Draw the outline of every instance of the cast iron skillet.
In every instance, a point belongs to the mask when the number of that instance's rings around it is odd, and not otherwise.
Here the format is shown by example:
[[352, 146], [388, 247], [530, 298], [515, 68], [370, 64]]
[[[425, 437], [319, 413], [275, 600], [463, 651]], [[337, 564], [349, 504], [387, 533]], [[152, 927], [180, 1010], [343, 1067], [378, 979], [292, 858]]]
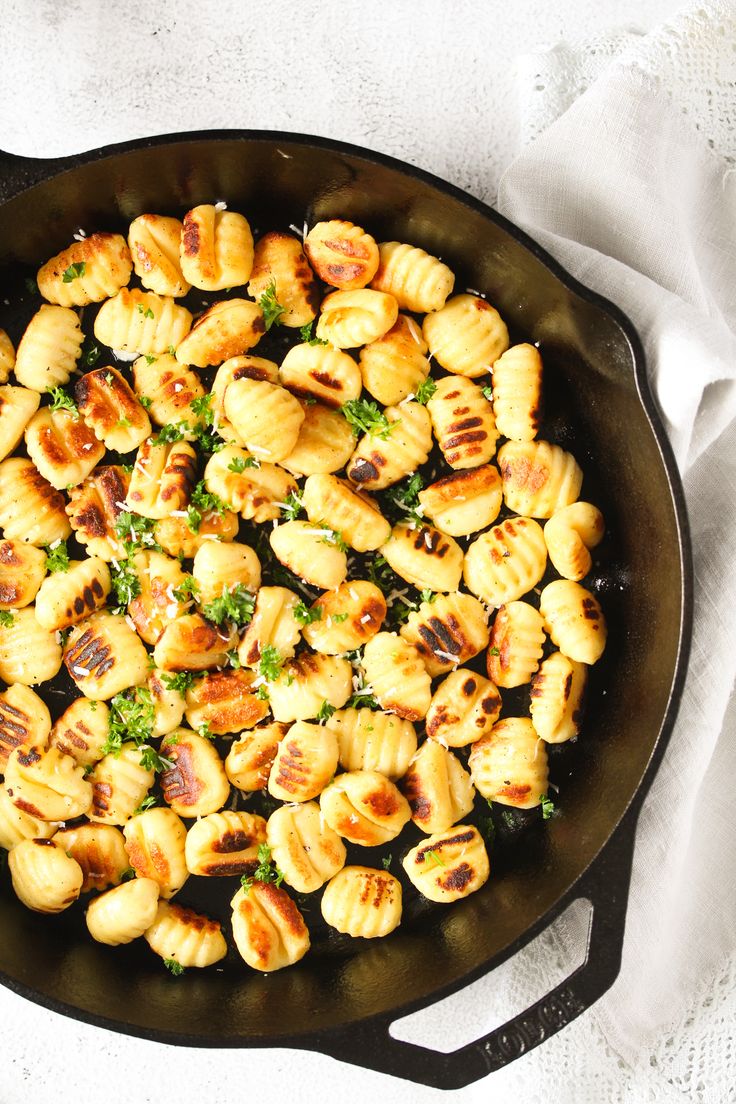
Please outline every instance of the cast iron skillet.
[[[396, 160], [337, 142], [284, 133], [227, 131], [156, 137], [47, 162], [0, 155], [0, 271], [5, 299], [17, 292], [19, 265], [35, 267], [69, 242], [75, 229], [119, 229], [144, 210], [170, 213], [222, 198], [260, 227], [274, 228], [338, 216], [366, 225], [379, 240], [405, 239], [441, 256], [459, 275], [458, 286], [483, 290], [522, 339], [540, 342], [549, 390], [568, 412], [555, 428], [561, 444], [571, 423], [570, 441], [607, 519], [609, 550], [595, 581], [611, 627], [606, 662], [595, 670], [584, 736], [558, 772], [560, 816], [520, 836], [512, 862], [502, 863], [482, 891], [449, 909], [436, 908], [410, 918], [390, 938], [356, 947], [323, 939], [298, 966], [267, 977], [239, 967], [188, 973], [174, 981], [145, 947], [110, 950], [91, 942], [80, 923], [31, 914], [17, 903], [5, 881], [0, 894], [0, 979], [8, 988], [53, 1010], [114, 1030], [168, 1043], [211, 1047], [284, 1046], [314, 1049], [352, 1063], [444, 1089], [467, 1085], [532, 1048], [580, 1014], [611, 986], [619, 970], [636, 818], [671, 731], [685, 675], [692, 609], [690, 552], [683, 494], [671, 452], [646, 382], [643, 351], [632, 325], [618, 309], [580, 285], [529, 238], [494, 211], [435, 177]], [[593, 906], [586, 962], [545, 998], [487, 1036], [448, 1055], [399, 1041], [388, 1032], [392, 1021], [470, 983], [521, 949], [575, 898], [587, 898]]]

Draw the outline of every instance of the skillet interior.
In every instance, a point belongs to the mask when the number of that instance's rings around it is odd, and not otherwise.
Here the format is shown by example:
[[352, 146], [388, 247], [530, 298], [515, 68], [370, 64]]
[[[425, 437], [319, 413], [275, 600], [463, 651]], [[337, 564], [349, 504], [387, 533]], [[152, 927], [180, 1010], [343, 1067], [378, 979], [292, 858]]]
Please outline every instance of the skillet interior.
[[640, 785], [667, 710], [680, 644], [683, 590], [677, 518], [659, 446], [637, 393], [632, 346], [625, 330], [601, 302], [566, 285], [501, 219], [451, 189], [440, 190], [426, 177], [330, 144], [232, 137], [221, 139], [178, 140], [119, 153], [76, 167], [0, 207], [0, 260], [3, 295], [13, 303], [23, 292], [18, 263], [34, 267], [68, 243], [75, 229], [121, 229], [142, 210], [174, 212], [222, 197], [260, 228], [280, 228], [340, 215], [365, 225], [380, 240], [395, 238], [414, 242], [441, 256], [458, 274], [458, 291], [468, 287], [484, 291], [523, 340], [539, 341], [545, 362], [548, 403], [547, 433], [574, 452], [587, 476], [582, 492], [603, 508], [609, 535], [595, 575], [611, 632], [606, 656], [594, 672], [583, 738], [554, 766], [562, 816], [520, 835], [509, 862], [502, 851], [493, 877], [481, 892], [450, 909], [434, 909], [410, 919], [390, 939], [357, 947], [323, 939], [299, 966], [267, 977], [239, 968], [188, 973], [174, 982], [145, 947], [130, 946], [112, 952], [91, 942], [77, 916], [42, 917], [22, 909], [5, 883], [0, 896], [0, 970], [13, 987], [65, 1011], [170, 1041], [230, 1046], [273, 1042], [426, 1003], [484, 971], [523, 941], [583, 873], [615, 828]]

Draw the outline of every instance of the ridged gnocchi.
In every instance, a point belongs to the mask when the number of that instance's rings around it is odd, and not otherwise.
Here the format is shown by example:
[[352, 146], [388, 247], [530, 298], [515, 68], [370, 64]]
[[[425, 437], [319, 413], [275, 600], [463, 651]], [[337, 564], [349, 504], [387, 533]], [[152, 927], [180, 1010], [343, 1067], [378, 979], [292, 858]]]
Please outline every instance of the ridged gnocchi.
[[21, 841], [31, 839], [47, 839], [52, 837], [57, 830], [57, 824], [50, 822], [46, 822], [15, 805], [8, 793], [6, 786], [2, 785], [0, 789], [0, 847], [10, 851]]
[[420, 327], [409, 315], [399, 314], [393, 326], [383, 335], [363, 347], [358, 358], [365, 389], [384, 406], [394, 406], [411, 397], [430, 374], [430, 364], [426, 354], [428, 349]]
[[473, 809], [475, 791], [471, 777], [455, 754], [443, 746], [435, 739], [428, 739], [421, 745], [401, 783], [401, 788], [409, 804], [412, 820], [425, 833], [444, 832]]
[[109, 752], [97, 763], [89, 776], [92, 788], [92, 807], [88, 815], [91, 821], [122, 826], [129, 821], [147, 795], [154, 782], [154, 770], [143, 765], [141, 749], [131, 741], [124, 741], [119, 751]]
[[296, 445], [301, 425], [304, 420], [304, 411], [298, 400], [283, 387], [263, 381], [242, 378], [230, 384], [225, 392], [224, 403], [226, 416], [249, 452], [259, 460], [266, 460], [275, 463], [286, 458]]
[[120, 234], [94, 233], [74, 243], [45, 263], [37, 272], [37, 282], [40, 293], [49, 302], [67, 307], [82, 306], [101, 301], [115, 294], [128, 283], [132, 270], [132, 262], [129, 250], [124, 238]]
[[184, 968], [203, 968], [221, 960], [227, 954], [227, 947], [220, 923], [190, 909], [166, 900], [159, 900], [154, 920], [144, 932], [143, 937], [154, 952], [164, 959], [174, 961]]
[[244, 961], [254, 969], [265, 972], [275, 971], [299, 961], [308, 951], [310, 944], [309, 931], [299, 910], [286, 892], [273, 884], [254, 882], [249, 889], [240, 888], [232, 900], [232, 927], [235, 944]]
[[70, 561], [68, 570], [47, 576], [36, 595], [35, 616], [42, 628], [49, 630], [61, 630], [79, 622], [104, 606], [111, 587], [109, 568], [104, 560], [94, 557], [89, 557], [82, 561]]
[[340, 765], [347, 771], [376, 771], [394, 781], [404, 775], [417, 749], [417, 734], [412, 722], [392, 714], [367, 708], [348, 708], [335, 712], [326, 722], [328, 728], [334, 731], [338, 740]]
[[115, 615], [103, 610], [94, 614], [78, 625], [73, 626], [64, 647], [63, 660], [70, 675], [85, 697], [104, 702], [129, 687], [141, 685], [146, 679], [148, 672], [148, 656], [136, 633], [128, 624], [123, 616]]
[[509, 344], [508, 330], [500, 315], [486, 300], [471, 294], [460, 294], [451, 299], [440, 309], [426, 315], [423, 326], [423, 331], [430, 353], [444, 369], [456, 375], [474, 378], [486, 375]]
[[27, 749], [34, 745], [41, 747], [45, 746], [51, 730], [51, 720], [48, 708], [43, 700], [30, 688], [20, 683], [11, 685], [0, 694], [0, 771], [4, 771], [9, 755], [17, 748]]
[[153, 656], [156, 666], [167, 672], [188, 671], [204, 671], [226, 665], [228, 653], [237, 643], [237, 633], [232, 626], [213, 624], [197, 612], [176, 617], [165, 627], [155, 644]]
[[532, 680], [530, 710], [532, 722], [538, 735], [548, 743], [560, 743], [576, 737], [580, 731], [582, 718], [583, 698], [587, 681], [587, 666], [571, 659], [559, 652], [553, 652], [542, 664]]
[[218, 432], [222, 438], [231, 443], [242, 444], [240, 438], [226, 417], [224, 407], [224, 395], [229, 385], [239, 379], [244, 378], [265, 381], [274, 384], [279, 384], [279, 367], [274, 361], [251, 355], [242, 355], [228, 359], [218, 368], [211, 386], [211, 406]]
[[0, 526], [6, 539], [23, 541], [35, 545], [51, 545], [68, 537], [72, 531], [66, 514], [63, 495], [53, 488], [39, 472], [31, 461], [20, 457], [13, 457], [0, 462]]
[[0, 384], [6, 384], [15, 363], [15, 349], [12, 341], [7, 333], [4, 329], [0, 329]]
[[241, 640], [238, 653], [240, 662], [247, 667], [258, 667], [262, 655], [267, 649], [271, 649], [283, 660], [293, 656], [300, 637], [301, 623], [295, 618], [295, 610], [299, 603], [299, 599], [295, 593], [288, 588], [263, 586], [259, 590], [256, 597], [253, 616]]
[[305, 483], [302, 498], [302, 502], [311, 523], [317, 526], [329, 525], [332, 530], [338, 532], [345, 543], [358, 552], [372, 551], [380, 547], [388, 539], [391, 529], [389, 522], [384, 518], [375, 502], [370, 496], [355, 489], [347, 482], [329, 474], [309, 476]]
[[440, 593], [458, 590], [463, 570], [463, 551], [454, 539], [445, 535], [439, 529], [426, 524], [418, 525], [401, 521], [392, 529], [390, 538], [381, 548], [381, 553], [396, 573], [417, 588]]
[[173, 511], [181, 511], [188, 505], [197, 475], [196, 453], [190, 444], [183, 440], [172, 443], [152, 443], [152, 439], [147, 439], [139, 447], [130, 480], [126, 502], [127, 506], [137, 514], [156, 520], [166, 517]]
[[470, 591], [491, 607], [497, 607], [522, 597], [541, 580], [546, 568], [546, 548], [542, 529], [533, 519], [520, 517], [510, 518], [478, 537], [466, 550], [462, 571], [465, 583]]
[[355, 844], [370, 847], [379, 846], [395, 838], [410, 818], [411, 814], [408, 802], [393, 783], [377, 771], [360, 770], [341, 773], [320, 794], [320, 808], [327, 824], [340, 836]]
[[83, 336], [79, 318], [75, 311], [63, 306], [43, 305], [30, 321], [18, 346], [14, 372], [17, 381], [25, 387], [41, 392], [66, 384], [75, 368], [81, 351]]
[[463, 898], [480, 889], [489, 877], [490, 868], [487, 850], [478, 830], [473, 826], [460, 824], [446, 831], [434, 834], [410, 850], [401, 863], [409, 879], [422, 895], [435, 902], [444, 904]]
[[[37, 411], [40, 401], [40, 393], [24, 387], [0, 386], [0, 460], [4, 460], [15, 448], [23, 436], [27, 425]], [[352, 451], [352, 432], [350, 438], [350, 451]]]
[[43, 628], [36, 618], [34, 606], [27, 606], [12, 613], [10, 623], [0, 622], [0, 676], [7, 684], [20, 683], [29, 686], [39, 685], [53, 678], [61, 667], [62, 651], [54, 632]]
[[547, 792], [548, 774], [547, 754], [544, 743], [538, 736], [529, 718], [508, 717], [497, 722], [492, 731], [472, 745], [468, 763], [473, 783], [486, 800], [523, 809], [530, 809], [538, 805]]
[[267, 827], [267, 840], [273, 860], [284, 875], [284, 881], [299, 893], [310, 893], [319, 889], [345, 865], [347, 851], [339, 835], [325, 821], [319, 805], [314, 802], [307, 802], [300, 804], [290, 804], [279, 807], [269, 817]]
[[69, 501], [66, 507], [70, 525], [78, 542], [86, 547], [88, 554], [108, 561], [125, 556], [124, 548], [116, 530], [117, 521], [126, 508], [126, 499], [130, 476], [120, 465], [98, 466], [84, 482], [69, 491]]
[[492, 392], [496, 423], [499, 433], [513, 441], [528, 442], [535, 438], [540, 425], [542, 398], [542, 359], [536, 347], [528, 343], [509, 347], [494, 363]]
[[109, 731], [109, 708], [104, 702], [91, 700], [83, 697], [74, 700], [54, 723], [49, 736], [49, 746], [55, 747], [64, 754], [71, 757], [84, 768], [91, 766], [102, 758]]
[[374, 938], [386, 936], [400, 924], [402, 913], [402, 888], [400, 882], [387, 871], [360, 866], [346, 866], [331, 879], [326, 888], [321, 901], [322, 915], [327, 924], [341, 932], [357, 938]]
[[158, 884], [160, 898], [170, 899], [183, 887], [190, 873], [185, 857], [185, 846], [187, 831], [179, 816], [169, 808], [149, 808], [131, 817], [123, 828], [125, 852], [129, 861], [128, 865], [134, 869], [138, 877], [150, 879]]
[[227, 445], [212, 455], [205, 468], [204, 480], [207, 490], [216, 495], [234, 511], [239, 512], [244, 519], [259, 523], [280, 518], [285, 503], [290, 495], [297, 492], [297, 481], [278, 464], [253, 459], [249, 452], [237, 446]]
[[121, 882], [123, 875], [129, 867], [123, 834], [113, 825], [84, 823], [58, 831], [53, 838], [80, 866], [84, 877], [81, 888], [82, 893], [104, 890]]
[[337, 588], [347, 576], [347, 558], [343, 548], [341, 535], [327, 526], [320, 526], [298, 520], [290, 520], [274, 529], [269, 538], [271, 547], [277, 559], [296, 576], [311, 585], [325, 590]]
[[202, 204], [187, 212], [183, 220], [180, 248], [180, 262], [183, 276], [193, 286], [205, 291], [216, 291], [247, 284], [252, 270], [254, 250], [252, 233], [247, 219], [242, 214], [220, 209], [210, 204]]
[[193, 402], [204, 397], [205, 393], [204, 387], [197, 373], [187, 366], [180, 363], [168, 352], [157, 356], [141, 356], [133, 363], [133, 376], [135, 392], [139, 399], [147, 402], [150, 419], [160, 426], [185, 423], [189, 428], [185, 436], [191, 436], [198, 419], [192, 407]]
[[488, 463], [494, 455], [498, 436], [491, 404], [484, 395], [480, 387], [465, 377], [449, 376], [438, 381], [436, 389], [427, 404], [435, 436], [446, 461], [453, 470], [472, 469]]
[[385, 489], [413, 472], [427, 460], [432, 446], [432, 436], [430, 416], [423, 405], [412, 402], [406, 402], [397, 407], [387, 407], [384, 413], [387, 424], [386, 435], [375, 435], [370, 432], [362, 437], [352, 456], [347, 468], [347, 474], [350, 481], [365, 489], [375, 491]]
[[329, 345], [303, 343], [295, 346], [287, 353], [279, 369], [280, 381], [285, 388], [299, 396], [311, 397], [329, 407], [339, 407], [359, 397], [362, 387], [362, 379], [359, 367], [348, 354]]
[[575, 582], [562, 579], [549, 583], [542, 591], [540, 597], [540, 612], [545, 622], [545, 626], [553, 642], [564, 655], [578, 663], [593, 664], [600, 658], [605, 648], [607, 637], [607, 625], [599, 603], [593, 594]]
[[434, 692], [426, 719], [426, 735], [446, 747], [462, 747], [473, 743], [489, 732], [499, 717], [502, 705], [501, 696], [493, 682], [468, 669], [460, 669], [449, 674]]
[[45, 913], [58, 913], [69, 907], [79, 896], [83, 879], [83, 873], [78, 863], [66, 853], [62, 845], [51, 839], [26, 839], [14, 847], [7, 858], [14, 891], [23, 904], [34, 911]]
[[289, 724], [281, 722], [269, 722], [242, 733], [238, 739], [232, 742], [225, 761], [226, 774], [232, 785], [243, 792], [251, 792], [264, 789], [267, 785], [270, 772], [279, 744], [289, 730]]
[[354, 436], [349, 424], [342, 414], [316, 401], [302, 404], [304, 415], [295, 446], [281, 462], [286, 469], [294, 474], [311, 476], [339, 471], [346, 465], [354, 449]]
[[158, 883], [149, 878], [134, 878], [102, 894], [91, 902], [86, 912], [86, 923], [91, 936], [98, 942], [112, 946], [130, 943], [141, 936], [152, 925], [157, 913], [159, 894]]
[[104, 455], [106, 449], [80, 416], [65, 409], [54, 410], [45, 406], [33, 416], [25, 429], [24, 436], [28, 454], [42, 476], [58, 490], [77, 484], [87, 477]]
[[235, 541], [227, 543], [208, 542], [198, 549], [193, 558], [192, 575], [198, 586], [197, 599], [201, 606], [211, 602], [239, 585], [252, 592], [258, 591], [261, 581], [260, 562], [254, 549], [247, 545]]
[[151, 424], [147, 413], [123, 376], [115, 368], [99, 368], [83, 375], [75, 384], [75, 395], [80, 414], [106, 448], [119, 453], [131, 452], [140, 446], [151, 433]]
[[186, 704], [185, 716], [189, 726], [197, 730], [206, 725], [208, 731], [216, 735], [240, 732], [253, 727], [267, 716], [269, 704], [255, 694], [255, 674], [246, 668], [234, 670], [213, 671], [193, 683], [186, 692], [185, 698]]
[[497, 469], [491, 465], [484, 465], [473, 469], [455, 471], [439, 479], [418, 493], [418, 499], [424, 515], [430, 518], [440, 530], [450, 537], [466, 536], [484, 529], [496, 520], [501, 508], [503, 497], [501, 480]]
[[431, 678], [416, 648], [395, 633], [381, 632], [372, 638], [365, 646], [361, 661], [366, 683], [383, 709], [409, 721], [419, 721], [425, 717], [431, 698]]
[[392, 296], [384, 292], [365, 288], [354, 290], [338, 290], [327, 296], [322, 302], [316, 332], [319, 339], [338, 349], [356, 348], [377, 340], [392, 328], [398, 318], [398, 304]]
[[46, 821], [60, 822], [87, 814], [93, 804], [93, 786], [84, 775], [83, 768], [71, 757], [63, 754], [55, 747], [43, 748], [35, 745], [30, 747], [17, 747], [9, 756], [5, 766], [5, 784], [7, 792], [16, 806], [33, 816]]
[[33, 601], [44, 578], [46, 570], [47, 556], [43, 550], [16, 540], [1, 540], [0, 545], [0, 609], [17, 609], [28, 605]]
[[186, 835], [185, 853], [187, 868], [191, 874], [209, 877], [216, 876], [220, 877], [253, 873], [257, 866], [259, 847], [266, 841], [266, 821], [261, 817], [247, 812], [224, 810], [198, 819], [189, 829]]
[[280, 743], [269, 775], [268, 790], [272, 797], [291, 802], [303, 802], [310, 801], [320, 794], [335, 773], [338, 762], [338, 745], [336, 735], [326, 727], [300, 720], [293, 723]]
[[176, 359], [182, 364], [205, 368], [210, 365], [219, 365], [231, 358], [245, 354], [259, 342], [265, 330], [262, 308], [245, 299], [229, 299], [215, 303], [194, 321], [189, 332], [176, 344]]
[[401, 309], [419, 313], [440, 311], [454, 288], [455, 278], [451, 270], [438, 259], [419, 247], [393, 241], [382, 243], [379, 247], [379, 266], [371, 282], [372, 287], [391, 294], [397, 301]]
[[566, 579], [579, 582], [588, 574], [592, 566], [590, 549], [595, 549], [603, 538], [605, 527], [602, 513], [592, 504], [585, 502], [575, 502], [554, 512], [544, 528], [544, 535], [550, 560], [558, 573]]
[[499, 687], [512, 688], [528, 683], [537, 669], [542, 656], [545, 636], [543, 619], [538, 610], [526, 602], [513, 601], [503, 605], [497, 612], [491, 631], [487, 656], [487, 669], [489, 678]]
[[161, 754], [172, 762], [161, 774], [160, 782], [164, 798], [171, 809], [180, 816], [185, 818], [202, 817], [220, 810], [226, 803], [230, 793], [230, 786], [223, 763], [213, 743], [203, 736], [184, 728], [177, 728], [162, 739]]
[[344, 290], [353, 290], [367, 286], [375, 275], [379, 262], [379, 250], [374, 238], [361, 227], [345, 220], [336, 219], [317, 223], [304, 238], [304, 250], [314, 271], [326, 284]]
[[379, 631], [387, 613], [386, 601], [380, 588], [370, 582], [357, 580], [343, 583], [333, 591], [328, 591], [319, 597], [311, 608], [311, 620], [302, 628], [302, 635], [307, 644], [316, 651], [331, 655], [341, 655], [359, 647]]
[[348, 660], [340, 657], [305, 651], [286, 663], [281, 669], [277, 678], [268, 682], [267, 689], [272, 712], [275, 719], [283, 722], [307, 720], [316, 717], [325, 702], [335, 708], [342, 708], [352, 693], [352, 668]]
[[527, 442], [508, 441], [499, 451], [498, 460], [506, 505], [516, 513], [535, 518], [550, 518], [555, 512], [577, 500], [582, 482], [582, 472], [573, 456], [560, 447], [541, 440]]
[[471, 659], [485, 648], [489, 638], [488, 614], [481, 602], [469, 595], [457, 593], [434, 595], [430, 601], [423, 601], [415, 612], [410, 613], [406, 622], [400, 631], [400, 635], [415, 647], [422, 658], [429, 673], [433, 678]]
[[163, 296], [179, 297], [187, 294], [191, 286], [183, 277], [179, 254], [182, 231], [182, 223], [176, 218], [153, 214], [143, 214], [134, 219], [128, 230], [128, 244], [135, 272], [145, 288]]
[[104, 303], [97, 314], [94, 325], [94, 333], [97, 340], [117, 351], [147, 355], [156, 355], [164, 353], [171, 347], [177, 348], [192, 328], [192, 315], [184, 306], [177, 304], [172, 297], [158, 295], [152, 292], [123, 288], [118, 294]]
[[319, 304], [319, 293], [314, 275], [305, 256], [302, 245], [295, 237], [276, 231], [272, 231], [265, 234], [256, 244], [248, 291], [257, 302], [271, 287], [276, 300], [282, 309], [277, 322], [281, 325], [294, 328], [305, 326], [315, 318]]

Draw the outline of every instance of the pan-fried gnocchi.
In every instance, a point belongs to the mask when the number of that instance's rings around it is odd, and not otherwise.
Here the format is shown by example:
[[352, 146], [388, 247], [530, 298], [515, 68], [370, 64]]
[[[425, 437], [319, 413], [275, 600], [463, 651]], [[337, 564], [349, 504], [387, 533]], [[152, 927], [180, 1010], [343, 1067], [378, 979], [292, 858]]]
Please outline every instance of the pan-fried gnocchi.
[[[18, 899], [39, 912], [85, 907], [89, 936], [110, 949], [143, 937], [172, 972], [219, 963], [228, 950], [221, 920], [191, 910], [203, 878], [242, 879], [231, 888], [232, 942], [244, 962], [222, 968], [268, 972], [295, 964], [308, 952], [315, 913], [289, 896], [320, 892], [322, 920], [350, 939], [386, 936], [402, 921], [402, 887], [389, 870], [395, 853], [407, 876], [404, 890], [446, 904], [479, 890], [488, 879], [487, 803], [528, 811], [515, 828], [550, 816], [548, 746], [580, 735], [588, 669], [606, 647], [606, 625], [591, 560], [606, 528], [596, 503], [579, 500], [584, 476], [555, 421], [543, 423], [543, 347], [510, 343], [506, 321], [491, 304], [504, 288], [455, 289], [462, 257], [437, 258], [416, 243], [376, 241], [364, 228], [336, 217], [300, 234], [264, 228], [255, 247], [247, 217], [213, 201], [177, 218], [167, 212], [138, 214], [126, 234], [90, 233], [47, 262], [37, 275], [42, 301], [0, 330], [0, 805], [0, 837]], [[348, 849], [382, 847], [369, 866], [348, 865]], [[64, 663], [64, 683], [49, 686]]]
[[14, 372], [17, 382], [30, 389], [43, 392], [67, 383], [76, 366], [81, 351], [83, 336], [78, 315], [68, 307], [43, 305], [30, 321], [18, 346]]
[[413, 472], [427, 460], [432, 444], [431, 422], [427, 410], [419, 403], [409, 402], [397, 407], [387, 407], [383, 413], [388, 424], [384, 436], [377, 436], [370, 432], [361, 439], [351, 458], [347, 471], [350, 480], [362, 488], [375, 491], [385, 489]]

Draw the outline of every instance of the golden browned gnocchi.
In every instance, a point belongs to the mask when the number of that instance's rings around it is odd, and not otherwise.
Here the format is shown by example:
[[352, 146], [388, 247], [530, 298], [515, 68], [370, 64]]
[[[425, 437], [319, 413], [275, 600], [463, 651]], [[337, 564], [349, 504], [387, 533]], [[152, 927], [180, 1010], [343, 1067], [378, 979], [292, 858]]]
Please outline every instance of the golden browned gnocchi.
[[269, 818], [267, 826], [267, 840], [273, 860], [284, 876], [284, 881], [299, 893], [309, 893], [317, 890], [328, 881], [345, 865], [347, 851], [338, 834], [326, 823], [319, 806], [314, 801], [300, 804], [287, 804], [276, 809]]
[[587, 666], [570, 659], [559, 652], [554, 652], [542, 663], [539, 670], [532, 680], [530, 711], [535, 731], [548, 743], [560, 743], [577, 736], [581, 726], [583, 697], [587, 680]]
[[151, 879], [158, 884], [160, 898], [169, 899], [175, 895], [185, 883], [190, 873], [185, 857], [186, 828], [177, 814], [170, 808], [149, 808], [131, 817], [123, 828], [125, 852], [129, 861], [127, 865], [134, 869], [138, 877]]
[[402, 864], [410, 880], [423, 896], [438, 903], [449, 903], [464, 897], [478, 890], [487, 881], [490, 871], [488, 855], [484, 842], [476, 827], [467, 825], [457, 825], [447, 831], [434, 834], [410, 850], [403, 860]]
[[175, 218], [153, 214], [142, 214], [132, 221], [128, 233], [128, 243], [135, 272], [144, 287], [162, 296], [180, 297], [187, 294], [191, 287], [182, 274], [179, 252], [183, 224]]
[[37, 273], [37, 282], [40, 293], [48, 302], [66, 307], [79, 306], [99, 302], [115, 294], [129, 282], [132, 269], [131, 256], [125, 240], [120, 234], [96, 233], [75, 242], [43, 265]]
[[538, 610], [526, 602], [514, 601], [505, 604], [498, 610], [491, 631], [487, 656], [488, 675], [498, 687], [513, 688], [528, 683], [537, 669], [542, 656], [544, 641], [544, 621]]
[[186, 835], [185, 853], [187, 868], [191, 874], [208, 877], [252, 874], [258, 865], [258, 849], [266, 841], [266, 821], [262, 817], [248, 813], [224, 810], [198, 819], [189, 829]]
[[[0, 386], [0, 461], [13, 451], [23, 436], [26, 427], [38, 408], [40, 401], [40, 394], [36, 391], [23, 387]], [[351, 432], [350, 439], [350, 454], [352, 450], [353, 440]]]
[[489, 731], [498, 719], [502, 705], [501, 696], [493, 682], [468, 669], [461, 669], [450, 673], [435, 691], [426, 718], [426, 735], [447, 747], [462, 747], [474, 743]]
[[379, 265], [379, 250], [374, 238], [359, 226], [345, 220], [336, 219], [315, 224], [305, 237], [304, 250], [316, 275], [328, 285], [345, 290], [353, 290], [365, 287], [373, 278]]
[[487, 800], [523, 809], [529, 809], [539, 804], [547, 792], [548, 774], [547, 754], [544, 743], [538, 736], [529, 718], [509, 717], [497, 722], [492, 731], [473, 744], [469, 758], [469, 765], [473, 782], [479, 791]]
[[338, 762], [338, 747], [336, 735], [326, 727], [300, 720], [292, 725], [280, 743], [269, 775], [268, 790], [271, 795], [285, 801], [308, 802], [320, 794], [335, 773]]
[[265, 330], [262, 310], [259, 306], [245, 299], [228, 299], [215, 304], [196, 319], [190, 330], [176, 345], [176, 359], [182, 364], [204, 368], [210, 365], [218, 365], [231, 358], [245, 354], [259, 342]]
[[518, 514], [539, 518], [550, 518], [555, 512], [576, 501], [579, 495], [582, 482], [582, 473], [573, 456], [560, 447], [541, 440], [527, 442], [508, 441], [499, 451], [498, 459], [503, 485], [504, 498], [508, 507]]
[[321, 911], [326, 923], [341, 932], [357, 938], [375, 938], [387, 935], [400, 924], [402, 912], [402, 890], [400, 882], [386, 870], [378, 870], [360, 866], [346, 866], [329, 881], [322, 898]]
[[241, 887], [232, 899], [232, 927], [235, 944], [244, 961], [254, 969], [265, 972], [275, 971], [299, 961], [308, 951], [310, 944], [309, 931], [298, 908], [285, 891], [273, 884], [254, 882], [249, 888]]
[[183, 221], [180, 246], [180, 262], [183, 276], [193, 286], [205, 291], [216, 291], [247, 284], [253, 264], [253, 238], [248, 220], [241, 214], [229, 211], [210, 204], [202, 204], [187, 212]]
[[462, 294], [454, 297], [440, 309], [426, 315], [423, 326], [423, 333], [431, 354], [443, 368], [456, 375], [474, 378], [486, 375], [503, 352], [509, 347], [508, 329], [497, 311], [485, 300], [473, 294]]
[[542, 591], [540, 597], [540, 612], [545, 622], [545, 626], [553, 642], [565, 656], [579, 663], [594, 664], [600, 658], [605, 648], [607, 636], [607, 626], [599, 602], [593, 594], [575, 582], [562, 579], [551, 582]]
[[104, 455], [106, 449], [79, 415], [66, 409], [53, 410], [49, 407], [44, 407], [35, 414], [26, 427], [24, 435], [28, 455], [40, 473], [54, 487], [59, 490], [79, 483], [88, 476]]
[[419, 313], [434, 312], [442, 309], [454, 286], [455, 278], [450, 269], [438, 259], [418, 247], [394, 241], [383, 243], [379, 247], [380, 263], [371, 283], [372, 287], [391, 294], [397, 301], [401, 309]]
[[423, 831], [429, 833], [445, 831], [472, 810], [475, 792], [471, 778], [455, 754], [444, 747], [436, 739], [427, 739], [419, 749], [401, 783], [402, 790], [408, 801], [413, 822]]
[[427, 404], [435, 436], [446, 461], [455, 470], [471, 469], [487, 463], [494, 455], [498, 436], [492, 407], [479, 386], [461, 376], [448, 376], [438, 381], [436, 389]]
[[31, 320], [19, 343], [14, 371], [18, 383], [33, 390], [43, 392], [67, 383], [76, 366], [80, 354], [83, 338], [79, 318], [76, 312], [66, 307], [43, 305]]
[[435, 677], [471, 659], [485, 648], [489, 638], [488, 614], [481, 602], [467, 594], [453, 593], [432, 596], [430, 600], [423, 601], [417, 610], [410, 614], [405, 624], [400, 631], [402, 637], [413, 645], [421, 656], [430, 675]]
[[319, 305], [319, 294], [314, 276], [305, 256], [301, 243], [291, 235], [273, 231], [265, 234], [256, 244], [248, 292], [257, 301], [270, 290], [281, 309], [277, 323], [292, 328], [304, 327], [314, 319]]
[[166, 900], [159, 900], [154, 920], [142, 935], [153, 951], [165, 960], [170, 960], [185, 968], [193, 967], [202, 968], [221, 960], [227, 952], [227, 946], [222, 932], [220, 923], [192, 910]]
[[[248, 967], [267, 972], [296, 963], [309, 949], [310, 909], [303, 916], [280, 883], [301, 894], [322, 890], [322, 919], [353, 939], [387, 935], [402, 919], [402, 887], [388, 870], [345, 865], [349, 846], [398, 847], [413, 890], [440, 904], [479, 890], [490, 874], [486, 846], [468, 819], [488, 801], [549, 813], [547, 747], [578, 736], [588, 667], [605, 647], [605, 621], [596, 597], [581, 586], [605, 527], [598, 507], [579, 500], [583, 473], [568, 451], [542, 436], [542, 359], [535, 345], [510, 345], [506, 325], [481, 291], [455, 294], [452, 268], [415, 245], [376, 241], [363, 228], [338, 218], [317, 224], [305, 238], [267, 229], [254, 248], [248, 219], [219, 203], [196, 206], [181, 221], [166, 214], [141, 214], [122, 236], [93, 233], [50, 260], [38, 275], [44, 305], [27, 322], [17, 349], [0, 329], [0, 679], [0, 771], [0, 845], [11, 852], [11, 878], [20, 900], [39, 911], [59, 911], [94, 889], [86, 924], [93, 939], [113, 947], [143, 936], [172, 972], [219, 963], [227, 949], [221, 924], [169, 899], [196, 893], [197, 878], [242, 878], [232, 902], [233, 943]], [[506, 691], [531, 682], [529, 716], [511, 716]], [[81, 697], [47, 686], [63, 662]], [[405, 830], [431, 834], [406, 854]], [[196, 320], [179, 300], [194, 287], [196, 292]], [[105, 452], [138, 454], [128, 465]], [[543, 660], [545, 633], [558, 649]], [[75, 375], [74, 398], [61, 388]]]
[[33, 601], [44, 578], [46, 570], [47, 557], [44, 551], [32, 545], [15, 540], [2, 540], [0, 544], [0, 609], [8, 610], [21, 608], [28, 605]]

